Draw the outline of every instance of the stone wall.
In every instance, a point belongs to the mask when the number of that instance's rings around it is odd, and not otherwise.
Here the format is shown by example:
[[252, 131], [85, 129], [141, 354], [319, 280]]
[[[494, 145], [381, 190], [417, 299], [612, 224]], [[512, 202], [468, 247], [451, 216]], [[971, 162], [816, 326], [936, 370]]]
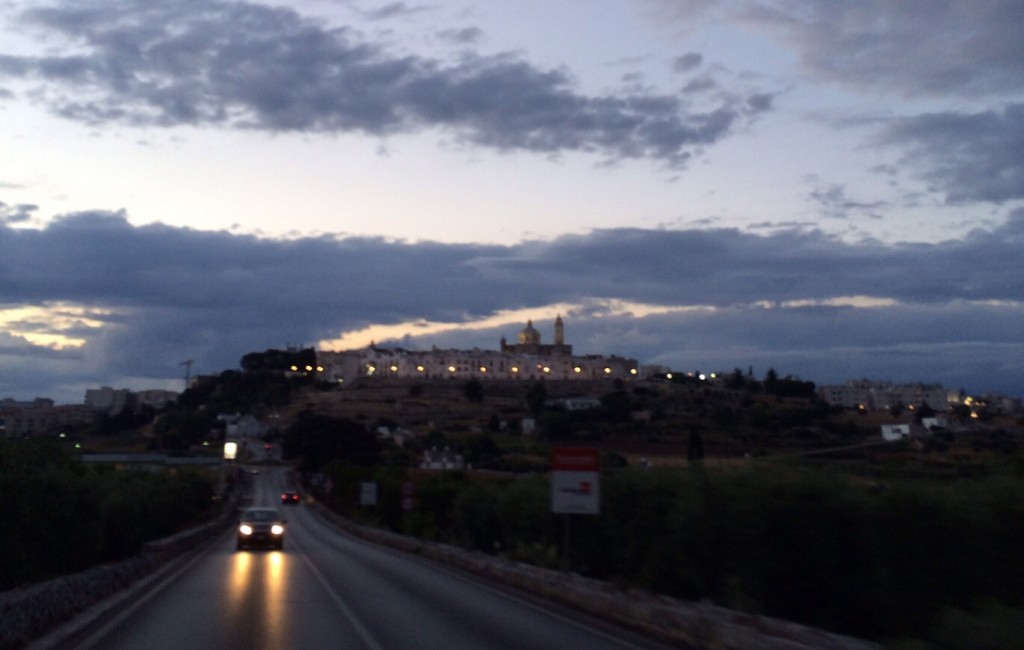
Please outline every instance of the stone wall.
[[233, 520], [233, 503], [217, 521], [145, 544], [140, 554], [124, 561], [97, 566], [82, 572], [0, 593], [0, 650], [14, 650], [23, 647], [91, 607], [133, 584], [149, 576], [175, 558], [204, 541], [209, 540], [222, 532]]

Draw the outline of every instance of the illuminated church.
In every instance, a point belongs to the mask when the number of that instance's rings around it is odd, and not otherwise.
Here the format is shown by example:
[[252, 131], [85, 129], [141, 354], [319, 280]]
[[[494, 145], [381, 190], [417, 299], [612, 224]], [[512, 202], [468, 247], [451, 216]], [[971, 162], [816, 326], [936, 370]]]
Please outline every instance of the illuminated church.
[[540, 332], [533, 327], [532, 320], [528, 321], [527, 326], [518, 333], [518, 343], [510, 345], [504, 336], [500, 339], [500, 351], [509, 354], [523, 354], [547, 357], [561, 355], [572, 355], [572, 346], [564, 343], [564, 324], [560, 315], [556, 319], [554, 325], [554, 343], [549, 345], [542, 344]]

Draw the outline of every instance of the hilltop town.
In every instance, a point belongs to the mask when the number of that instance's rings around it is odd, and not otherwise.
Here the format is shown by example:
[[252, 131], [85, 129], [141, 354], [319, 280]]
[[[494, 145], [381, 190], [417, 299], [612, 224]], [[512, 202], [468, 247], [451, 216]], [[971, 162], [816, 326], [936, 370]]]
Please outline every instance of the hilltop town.
[[[227, 370], [217, 375], [191, 377], [185, 393], [102, 388], [87, 391], [83, 405], [57, 406], [43, 397], [29, 402], [0, 400], [0, 436], [15, 437], [152, 429], [153, 419], [166, 409], [205, 395], [216, 409], [209, 433], [182, 438], [182, 443], [199, 443], [202, 437], [233, 435], [271, 438], [285, 430], [304, 411], [355, 421], [402, 448], [433, 448], [425, 440], [458, 449], [460, 437], [496, 434], [596, 444], [639, 462], [685, 457], [696, 434], [707, 457], [731, 458], [784, 453], [816, 453], [833, 448], [960, 434], [974, 437], [970, 447], [1010, 449], [1006, 441], [1021, 431], [1021, 401], [999, 396], [974, 396], [933, 385], [854, 380], [842, 385], [820, 386], [770, 370], [756, 378], [752, 369], [718, 373], [678, 372], [616, 355], [576, 354], [565, 340], [562, 319], [558, 317], [551, 345], [529, 322], [512, 344], [503, 337], [497, 350], [410, 350], [372, 345], [362, 349], [337, 352], [295, 348], [249, 353], [241, 361], [242, 371]], [[997, 444], [984, 441], [993, 434], [1001, 439]]]

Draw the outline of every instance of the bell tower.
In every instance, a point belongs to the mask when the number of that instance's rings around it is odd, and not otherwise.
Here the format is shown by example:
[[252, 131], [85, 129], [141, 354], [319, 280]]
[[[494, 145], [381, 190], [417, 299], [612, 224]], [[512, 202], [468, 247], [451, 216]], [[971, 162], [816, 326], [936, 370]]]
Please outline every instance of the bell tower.
[[559, 314], [556, 318], [554, 325], [554, 345], [564, 345], [564, 325], [562, 319]]

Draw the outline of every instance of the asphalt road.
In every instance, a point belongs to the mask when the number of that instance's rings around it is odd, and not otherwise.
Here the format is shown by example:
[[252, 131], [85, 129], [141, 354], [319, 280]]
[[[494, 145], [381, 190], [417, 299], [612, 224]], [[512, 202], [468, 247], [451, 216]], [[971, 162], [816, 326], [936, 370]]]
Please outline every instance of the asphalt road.
[[575, 612], [487, 584], [424, 559], [377, 546], [341, 533], [304, 506], [280, 506], [279, 495], [286, 483], [283, 471], [264, 471], [253, 478], [253, 504], [278, 506], [288, 521], [284, 551], [235, 550], [233, 531], [188, 561], [158, 585], [138, 597], [76, 647], [81, 648], [124, 649], [309, 649], [473, 648], [586, 649], [659, 648], [664, 646]]

